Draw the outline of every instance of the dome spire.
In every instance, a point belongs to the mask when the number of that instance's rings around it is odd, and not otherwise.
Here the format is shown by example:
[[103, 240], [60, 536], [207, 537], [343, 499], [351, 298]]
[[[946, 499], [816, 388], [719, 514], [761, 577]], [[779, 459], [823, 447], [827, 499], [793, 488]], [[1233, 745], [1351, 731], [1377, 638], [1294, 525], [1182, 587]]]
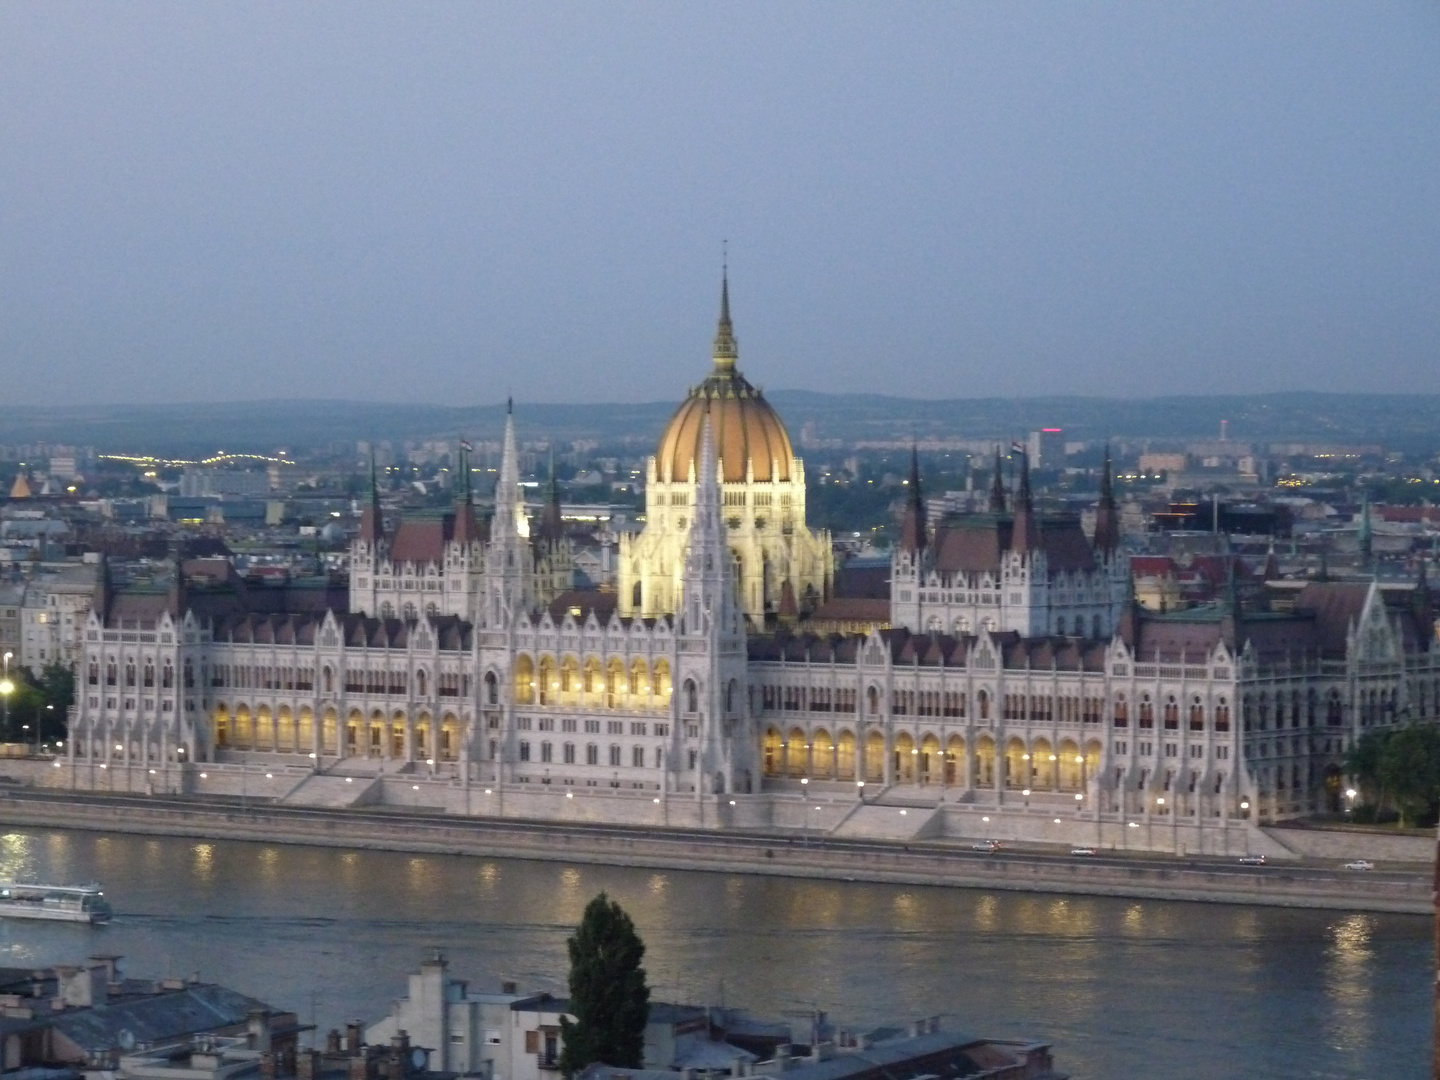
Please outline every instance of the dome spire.
[[714, 345], [713, 356], [717, 370], [729, 371], [734, 369], [738, 355], [738, 346], [733, 332], [728, 291], [728, 254], [722, 262], [722, 286], [720, 312]]

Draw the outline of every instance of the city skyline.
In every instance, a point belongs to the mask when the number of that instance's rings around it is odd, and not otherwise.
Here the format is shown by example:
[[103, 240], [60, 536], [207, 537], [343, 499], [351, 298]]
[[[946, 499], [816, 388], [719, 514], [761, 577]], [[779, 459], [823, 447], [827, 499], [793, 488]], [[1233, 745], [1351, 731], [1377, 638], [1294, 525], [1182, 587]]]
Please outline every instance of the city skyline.
[[382, 7], [13, 7], [0, 48], [0, 114], [10, 134], [0, 152], [0, 240], [11, 255], [0, 275], [0, 354], [13, 404], [255, 399], [258, 389], [397, 402], [451, 400], [644, 401], [673, 399], [704, 365], [723, 241], [728, 239], [741, 363], [764, 386], [967, 396], [1098, 393], [1143, 397], [1192, 388], [1238, 393], [1297, 389], [1435, 391], [1439, 122], [1432, 54], [1440, 20], [1422, 8], [1105, 6], [1076, 12], [1021, 6], [913, 10], [573, 8], [563, 20], [528, 9], [432, 8], [422, 20]]

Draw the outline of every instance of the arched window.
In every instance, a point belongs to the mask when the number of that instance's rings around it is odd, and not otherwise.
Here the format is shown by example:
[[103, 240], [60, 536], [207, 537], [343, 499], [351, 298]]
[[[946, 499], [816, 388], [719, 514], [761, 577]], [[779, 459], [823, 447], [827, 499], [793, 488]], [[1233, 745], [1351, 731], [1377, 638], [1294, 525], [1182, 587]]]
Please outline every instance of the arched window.
[[113, 660], [107, 663], [106, 674], [106, 685], [111, 686], [115, 686], [117, 682], [117, 665]]
[[393, 618], [394, 612], [394, 608], [392, 602], [386, 601], [381, 604], [380, 609], [380, 617], [383, 619], [389, 619]]
[[980, 690], [977, 695], [979, 718], [983, 720], [990, 720], [990, 696], [987, 690]]
[[641, 609], [642, 593], [642, 583], [637, 581], [633, 586], [632, 591], [632, 606], [637, 609]]
[[686, 712], [692, 714], [698, 712], [698, 690], [694, 681], [688, 678], [684, 685]]
[[144, 687], [149, 688], [153, 688], [155, 684], [155, 668], [152, 661], [147, 660], [144, 667], [143, 682]]
[[416, 672], [416, 688], [418, 697], [425, 697], [427, 693], [427, 688], [428, 680], [426, 671], [422, 669]]
[[89, 685], [98, 685], [99, 681], [99, 667], [98, 662], [91, 661], [88, 666], [88, 674], [87, 681]]
[[1064, 616], [1057, 616], [1056, 623], [1055, 632], [1057, 636], [1065, 636], [1066, 622]]
[[1170, 695], [1167, 699], [1164, 709], [1164, 726], [1166, 730], [1174, 730], [1178, 729], [1178, 704], [1174, 696]]
[[334, 694], [334, 679], [333, 670], [327, 665], [323, 670], [323, 686], [325, 694]]
[[1191, 731], [1204, 731], [1204, 711], [1201, 699], [1198, 695], [1193, 698], [1189, 713], [1189, 727]]
[[1153, 729], [1154, 723], [1154, 712], [1153, 705], [1148, 694], [1144, 694], [1142, 698], [1139, 709], [1139, 719], [1138, 726], [1142, 729]]
[[162, 670], [162, 680], [161, 682], [162, 688], [173, 688], [174, 684], [174, 669], [170, 662], [167, 661]]
[[486, 703], [491, 706], [498, 705], [498, 681], [493, 671], [485, 674], [484, 679]]
[[406, 602], [403, 608], [403, 617], [405, 621], [410, 622], [416, 621], [417, 617], [416, 605], [412, 602]]
[[125, 685], [133, 688], [136, 684], [136, 669], [134, 661], [131, 660], [126, 663]]
[[1124, 693], [1119, 693], [1116, 698], [1113, 710], [1113, 727], [1118, 728], [1128, 728], [1128, 703]]
[[878, 715], [879, 711], [879, 693], [877, 687], [871, 686], [867, 691], [868, 711], [870, 715]]
[[1215, 730], [1218, 732], [1228, 732], [1230, 727], [1230, 709], [1226, 699], [1222, 697], [1218, 701], [1215, 713]]

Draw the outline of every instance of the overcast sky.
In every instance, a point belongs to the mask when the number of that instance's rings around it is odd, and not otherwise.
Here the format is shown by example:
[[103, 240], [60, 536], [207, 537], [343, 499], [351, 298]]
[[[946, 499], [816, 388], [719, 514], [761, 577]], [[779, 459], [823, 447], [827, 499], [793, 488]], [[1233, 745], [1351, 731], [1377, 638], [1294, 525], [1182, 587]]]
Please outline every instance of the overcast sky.
[[708, 370], [723, 239], [727, 239], [742, 370], [762, 386], [932, 396], [1211, 393], [1299, 389], [1440, 392], [1440, 7], [1417, 3], [805, 4], [13, 3], [0, 0], [0, 401], [33, 403], [318, 397], [446, 403], [674, 399]]

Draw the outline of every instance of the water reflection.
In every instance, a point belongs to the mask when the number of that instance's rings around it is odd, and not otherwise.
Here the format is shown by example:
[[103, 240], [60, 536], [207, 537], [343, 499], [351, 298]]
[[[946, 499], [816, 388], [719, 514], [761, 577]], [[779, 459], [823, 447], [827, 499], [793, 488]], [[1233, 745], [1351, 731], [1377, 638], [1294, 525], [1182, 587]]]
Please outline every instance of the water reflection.
[[646, 964], [657, 998], [738, 1003], [773, 1014], [813, 1001], [848, 1026], [947, 1013], [951, 1023], [979, 1033], [1055, 1039], [1062, 1067], [1078, 1078], [1114, 1075], [1221, 1076], [1247, 1075], [1274, 1078], [1426, 1075], [1416, 1054], [1396, 1066], [1394, 1048], [1423, 1046], [1428, 1037], [1429, 925], [1425, 919], [956, 890], [246, 844], [24, 832], [0, 835], [0, 872], [20, 865], [36, 875], [103, 879], [119, 915], [103, 929], [0, 921], [0, 966], [73, 961], [96, 951], [123, 953], [133, 974], [198, 971], [260, 998], [308, 1013], [313, 992], [322, 1029], [355, 1017], [381, 1017], [429, 946], [445, 945], [459, 974], [479, 989], [517, 978], [523, 989], [564, 991], [567, 939], [590, 897], [603, 889], [630, 912], [647, 944]]

